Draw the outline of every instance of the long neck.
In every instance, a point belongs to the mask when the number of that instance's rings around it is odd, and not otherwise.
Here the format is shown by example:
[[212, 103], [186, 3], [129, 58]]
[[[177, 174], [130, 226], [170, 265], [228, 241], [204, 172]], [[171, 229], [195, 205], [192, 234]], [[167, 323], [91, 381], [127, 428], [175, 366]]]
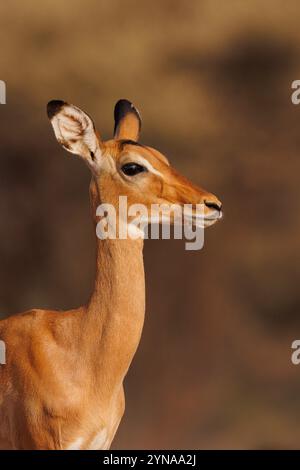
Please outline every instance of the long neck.
[[[110, 389], [122, 382], [130, 364], [139, 342], [144, 321], [145, 303], [145, 288], [143, 258], [143, 242], [139, 240], [125, 239], [127, 240], [111, 239], [101, 240], [97, 238], [96, 247], [96, 269], [94, 289], [84, 312], [82, 327], [83, 336], [88, 338], [87, 351], [93, 366], [95, 378], [103, 383], [104, 378]], [[91, 194], [92, 202], [92, 210], [95, 215], [95, 206], [101, 198], [93, 185]]]

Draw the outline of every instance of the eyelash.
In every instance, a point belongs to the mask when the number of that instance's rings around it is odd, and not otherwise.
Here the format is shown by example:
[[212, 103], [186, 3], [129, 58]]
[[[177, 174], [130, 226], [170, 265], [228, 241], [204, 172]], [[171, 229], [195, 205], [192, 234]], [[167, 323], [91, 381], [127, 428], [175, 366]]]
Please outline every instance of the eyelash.
[[145, 172], [148, 170], [143, 166], [137, 163], [133, 162], [130, 162], [125, 164], [121, 167], [122, 172], [127, 176], [134, 176], [140, 173]]

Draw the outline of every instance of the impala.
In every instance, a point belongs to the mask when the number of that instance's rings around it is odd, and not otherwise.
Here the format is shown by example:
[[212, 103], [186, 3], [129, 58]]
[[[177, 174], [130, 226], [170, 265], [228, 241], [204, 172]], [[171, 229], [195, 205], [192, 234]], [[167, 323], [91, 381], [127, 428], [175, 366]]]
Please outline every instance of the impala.
[[[95, 281], [93, 290], [88, 302], [81, 307], [63, 312], [43, 309], [33, 309], [0, 321], [0, 337], [6, 347], [6, 364], [0, 365], [0, 448], [5, 449], [109, 449], [124, 412], [123, 381], [138, 346], [144, 321], [145, 303], [145, 291], [143, 257], [143, 237], [128, 237], [124, 239], [100, 239], [96, 237], [97, 248]], [[127, 195], [128, 204], [141, 203], [148, 206], [154, 203], [174, 204], [205, 204], [204, 225], [211, 225], [221, 217], [221, 203], [215, 196], [194, 185], [172, 168], [166, 157], [153, 148], [138, 143], [141, 122], [139, 114], [134, 106], [126, 100], [120, 100], [115, 107], [115, 120], [114, 139], [106, 141], [102, 140], [89, 116], [78, 108], [62, 101], [50, 101], [47, 110], [57, 140], [66, 150], [81, 157], [91, 170], [92, 176], [90, 187], [91, 210], [95, 228], [97, 223], [96, 209], [102, 203], [113, 204], [117, 211], [119, 195]]]

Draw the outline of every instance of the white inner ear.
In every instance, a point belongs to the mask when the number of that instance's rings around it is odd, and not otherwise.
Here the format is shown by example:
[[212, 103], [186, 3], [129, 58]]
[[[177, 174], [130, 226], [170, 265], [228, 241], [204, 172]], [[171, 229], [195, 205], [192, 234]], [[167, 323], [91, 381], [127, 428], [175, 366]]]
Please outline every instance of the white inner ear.
[[86, 159], [89, 164], [93, 165], [100, 162], [101, 153], [98, 140], [96, 136], [93, 123], [89, 116], [75, 106], [66, 104], [62, 108], [52, 119], [51, 122], [57, 139], [65, 149]]

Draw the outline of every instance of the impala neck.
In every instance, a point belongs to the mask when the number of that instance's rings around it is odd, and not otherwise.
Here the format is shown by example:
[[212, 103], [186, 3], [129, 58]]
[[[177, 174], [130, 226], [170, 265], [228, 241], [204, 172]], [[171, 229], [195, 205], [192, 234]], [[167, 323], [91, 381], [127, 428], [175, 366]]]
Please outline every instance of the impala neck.
[[[121, 384], [130, 364], [139, 342], [144, 321], [145, 301], [145, 291], [143, 257], [143, 241], [128, 239], [124, 240], [112, 239], [101, 240], [96, 237], [96, 269], [94, 289], [89, 302], [85, 309], [83, 321], [83, 334], [89, 337], [88, 352], [95, 367], [95, 378], [99, 374], [99, 378], [103, 383], [103, 374], [111, 387]], [[91, 204], [96, 225], [95, 215], [96, 209], [101, 200], [99, 189], [96, 184], [92, 182], [91, 187]]]

